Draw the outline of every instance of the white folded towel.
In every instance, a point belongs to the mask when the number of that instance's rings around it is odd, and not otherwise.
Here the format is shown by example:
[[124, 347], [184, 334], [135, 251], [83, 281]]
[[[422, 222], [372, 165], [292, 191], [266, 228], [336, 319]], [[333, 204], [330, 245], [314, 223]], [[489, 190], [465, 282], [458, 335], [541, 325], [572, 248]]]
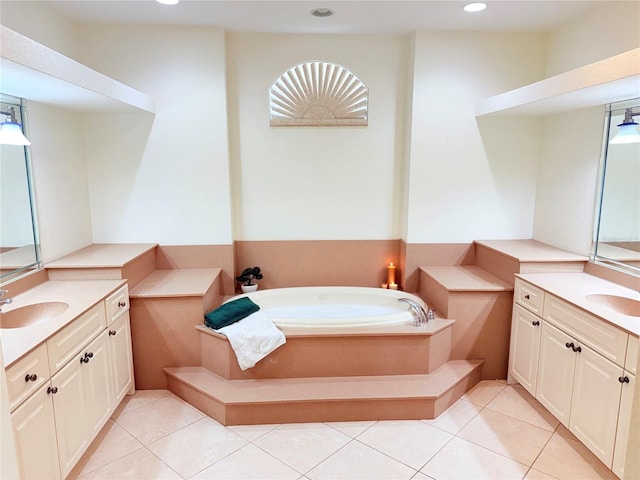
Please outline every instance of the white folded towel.
[[235, 323], [216, 330], [216, 331], [224, 334], [228, 339], [236, 355], [240, 368], [243, 370], [253, 367], [259, 361], [275, 350], [286, 342], [286, 337], [275, 325], [267, 315], [260, 310]]

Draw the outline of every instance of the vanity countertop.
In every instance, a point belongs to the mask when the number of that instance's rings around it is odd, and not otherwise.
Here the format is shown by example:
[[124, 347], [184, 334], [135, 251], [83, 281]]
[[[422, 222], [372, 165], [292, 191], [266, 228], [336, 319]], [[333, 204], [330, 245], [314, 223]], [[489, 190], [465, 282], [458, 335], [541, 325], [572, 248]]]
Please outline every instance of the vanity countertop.
[[[579, 308], [600, 318], [636, 336], [640, 336], [640, 316], [634, 316], [621, 314], [604, 306], [589, 301], [586, 297], [591, 294], [604, 294], [620, 296], [640, 301], [640, 292], [586, 273], [535, 273], [531, 274], [516, 274], [516, 276], [537, 286], [547, 292], [563, 299]], [[637, 284], [640, 288], [640, 279]]]
[[[3, 306], [3, 313], [31, 304], [46, 302], [67, 302], [69, 306], [67, 310], [53, 319], [20, 328], [0, 329], [0, 340], [2, 344], [2, 351], [5, 368], [42, 343], [64, 327], [70, 322], [126, 283], [126, 280], [73, 280], [57, 281], [51, 280], [42, 283], [14, 297], [12, 303]], [[11, 297], [10, 291], [6, 296]]]

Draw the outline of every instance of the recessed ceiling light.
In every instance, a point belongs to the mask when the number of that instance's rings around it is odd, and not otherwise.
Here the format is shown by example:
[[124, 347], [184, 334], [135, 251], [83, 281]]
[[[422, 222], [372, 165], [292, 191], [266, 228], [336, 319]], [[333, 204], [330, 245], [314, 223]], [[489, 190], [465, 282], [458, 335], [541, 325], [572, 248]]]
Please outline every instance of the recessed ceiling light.
[[168, 5], [174, 5], [179, 3], [179, 0], [156, 0], [157, 3]]
[[482, 11], [486, 9], [487, 5], [488, 4], [480, 2], [476, 2], [474, 3], [470, 3], [465, 5], [463, 8], [466, 12], [478, 12]]
[[316, 8], [312, 10], [311, 9], [310, 14], [313, 16], [322, 18], [331, 16], [335, 13], [333, 10], [326, 8]]

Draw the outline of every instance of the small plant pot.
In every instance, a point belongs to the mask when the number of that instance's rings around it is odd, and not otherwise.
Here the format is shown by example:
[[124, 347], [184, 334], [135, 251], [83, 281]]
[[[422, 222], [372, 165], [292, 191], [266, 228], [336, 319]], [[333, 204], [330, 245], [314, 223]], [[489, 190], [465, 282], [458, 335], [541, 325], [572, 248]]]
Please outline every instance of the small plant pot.
[[256, 291], [258, 288], [258, 284], [254, 284], [246, 285], [242, 284], [244, 285], [241, 285], [241, 289], [243, 293], [247, 293]]

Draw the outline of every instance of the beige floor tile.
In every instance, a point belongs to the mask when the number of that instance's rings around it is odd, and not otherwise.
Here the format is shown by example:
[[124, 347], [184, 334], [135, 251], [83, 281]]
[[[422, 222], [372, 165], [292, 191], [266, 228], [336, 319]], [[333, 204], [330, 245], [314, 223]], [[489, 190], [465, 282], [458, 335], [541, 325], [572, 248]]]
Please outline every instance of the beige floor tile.
[[459, 432], [458, 436], [525, 465], [530, 466], [542, 450], [554, 432], [543, 429], [522, 421], [493, 411], [485, 408]]
[[206, 417], [198, 421], [162, 438], [155, 442], [148, 445], [149, 450], [184, 478], [188, 478], [244, 446], [249, 442], [245, 439], [208, 417]]
[[294, 480], [301, 477], [300, 473], [294, 470], [257, 447], [250, 444], [233, 453], [192, 477], [191, 480], [214, 480], [218, 479], [233, 480]]
[[496, 480], [522, 479], [527, 472], [528, 467], [463, 439], [456, 437], [447, 444], [420, 472], [439, 480], [473, 480], [477, 479]]
[[574, 440], [578, 440], [577, 439], [574, 434], [569, 431], [565, 426], [560, 423], [557, 427], [555, 431], [555, 433], [556, 433], [564, 437], [569, 438]]
[[578, 479], [583, 480], [598, 479], [613, 480], [617, 478], [611, 471], [604, 466], [583, 444], [578, 441], [570, 439], [556, 433], [554, 434], [533, 465], [533, 468], [537, 470], [562, 480], [567, 479]]
[[429, 425], [436, 427], [452, 434], [456, 434], [474, 417], [481, 411], [482, 407], [466, 400], [460, 399], [439, 416], [437, 418], [428, 420], [421, 420]]
[[135, 409], [150, 403], [156, 400], [173, 395], [167, 390], [137, 390], [134, 395], [129, 396], [125, 396], [112, 415], [112, 419], [117, 419], [121, 414]]
[[504, 389], [506, 384], [502, 382], [494, 380], [482, 380], [469, 391], [461, 397], [461, 398], [477, 405], [484, 406], [488, 404], [492, 400]]
[[226, 427], [244, 438], [249, 441], [253, 441], [277, 427], [280, 425], [278, 424], [266, 424], [262, 425], [244, 425], [232, 426]]
[[204, 417], [203, 413], [186, 403], [172, 396], [168, 396], [122, 414], [117, 418], [117, 423], [145, 445], [149, 444], [171, 433]]
[[525, 389], [508, 386], [491, 401], [487, 404], [486, 408], [523, 421], [547, 430], [554, 431], [560, 422], [554, 417], [532, 396]]
[[358, 437], [359, 441], [417, 470], [426, 464], [453, 436], [448, 433], [430, 426], [421, 421], [413, 420], [405, 421], [380, 421], [366, 431]]
[[312, 480], [357, 480], [390, 479], [394, 480], [409, 479], [415, 475], [415, 470], [359, 442], [354, 440], [331, 456], [305, 475]]
[[531, 468], [523, 480], [557, 480], [556, 478], [532, 468]]
[[311, 424], [291, 424], [281, 425], [257, 439], [254, 444], [292, 468], [303, 474], [324, 460], [352, 440], [350, 437], [322, 423], [313, 423]]
[[181, 480], [180, 476], [161, 461], [145, 448], [142, 448], [105, 466], [80, 477], [83, 480], [96, 480], [100, 479], [109, 480]]
[[355, 438], [376, 423], [375, 421], [355, 421], [353, 422], [325, 422], [325, 424], [353, 438]]
[[143, 447], [144, 446], [120, 426], [112, 420], [109, 420], [83, 456], [69, 476], [69, 478], [75, 478], [104, 466], [113, 461], [129, 454]]
[[417, 472], [411, 479], [412, 480], [435, 480], [430, 477], [426, 475], [421, 472]]

